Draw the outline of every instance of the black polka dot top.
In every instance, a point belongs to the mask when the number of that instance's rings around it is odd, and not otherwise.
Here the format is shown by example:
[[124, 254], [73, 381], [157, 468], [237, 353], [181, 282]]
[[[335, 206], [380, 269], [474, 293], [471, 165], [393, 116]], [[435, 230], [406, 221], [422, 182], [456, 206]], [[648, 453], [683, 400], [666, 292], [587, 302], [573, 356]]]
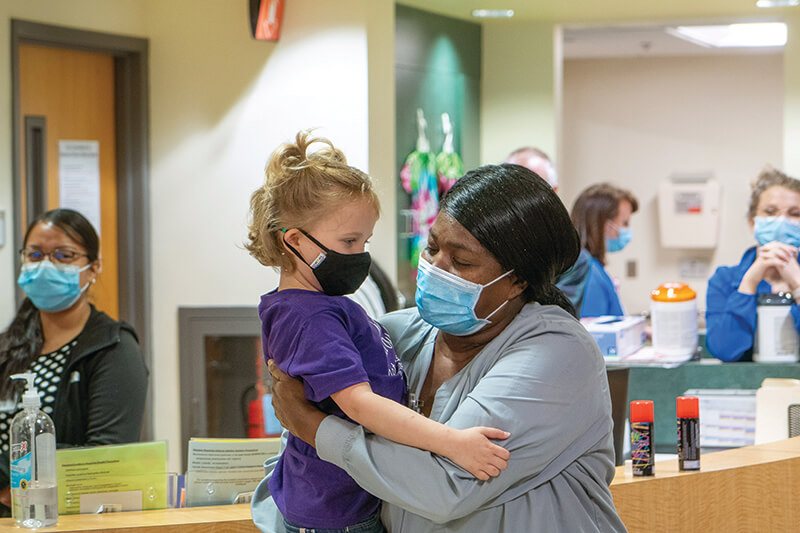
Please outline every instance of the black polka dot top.
[[[41, 402], [40, 409], [52, 418], [56, 392], [71, 351], [78, 341], [74, 340], [54, 352], [40, 355], [33, 363], [29, 371], [35, 375], [34, 384], [39, 394]], [[15, 406], [0, 410], [0, 446], [4, 452], [8, 452], [9, 448], [11, 421], [18, 412], [22, 410], [21, 397], [17, 397]]]

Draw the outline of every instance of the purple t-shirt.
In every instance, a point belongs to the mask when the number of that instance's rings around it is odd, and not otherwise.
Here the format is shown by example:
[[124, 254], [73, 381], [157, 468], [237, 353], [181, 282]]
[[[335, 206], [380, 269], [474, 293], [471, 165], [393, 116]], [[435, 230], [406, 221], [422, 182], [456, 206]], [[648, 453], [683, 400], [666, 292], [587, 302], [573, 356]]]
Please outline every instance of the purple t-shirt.
[[[262, 341], [266, 359], [273, 359], [280, 369], [289, 375], [303, 380], [307, 398], [323, 411], [347, 419], [329, 395], [354, 385], [368, 381], [374, 393], [405, 404], [407, 391], [403, 370], [386, 330], [368, 316], [361, 306], [346, 297], [330, 296], [317, 292], [295, 289], [288, 289], [279, 292], [273, 291], [262, 296], [258, 311], [262, 322]], [[269, 482], [269, 489], [279, 510], [288, 521], [298, 526], [312, 528], [341, 528], [361, 522], [377, 510], [379, 500], [362, 489], [344, 470], [319, 458], [314, 448], [290, 434], [287, 444]]]

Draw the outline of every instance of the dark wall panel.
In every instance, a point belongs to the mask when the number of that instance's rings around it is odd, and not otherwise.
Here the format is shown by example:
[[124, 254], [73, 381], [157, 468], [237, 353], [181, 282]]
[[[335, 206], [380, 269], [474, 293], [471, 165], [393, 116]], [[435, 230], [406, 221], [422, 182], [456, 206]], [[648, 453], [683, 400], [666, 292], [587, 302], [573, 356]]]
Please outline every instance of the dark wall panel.
[[[454, 142], [456, 151], [463, 158], [465, 170], [478, 166], [480, 159], [480, 87], [481, 65], [481, 25], [398, 5], [396, 9], [395, 71], [396, 75], [396, 167], [399, 172], [408, 154], [415, 149], [417, 135], [416, 110], [421, 107], [428, 123], [427, 133], [433, 153], [439, 153], [444, 139], [441, 118], [442, 113], [447, 112], [454, 126]], [[412, 298], [415, 284], [409, 260], [409, 240], [404, 234], [407, 223], [404, 213], [409, 207], [410, 197], [403, 189], [398, 178], [398, 270], [399, 288], [407, 297]]]

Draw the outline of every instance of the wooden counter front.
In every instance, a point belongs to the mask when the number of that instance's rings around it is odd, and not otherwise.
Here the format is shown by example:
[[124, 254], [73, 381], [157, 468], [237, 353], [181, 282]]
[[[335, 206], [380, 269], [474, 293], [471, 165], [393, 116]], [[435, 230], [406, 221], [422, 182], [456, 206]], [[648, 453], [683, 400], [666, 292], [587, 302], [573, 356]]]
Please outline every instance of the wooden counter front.
[[[217, 506], [115, 513], [72, 515], [60, 516], [56, 526], [36, 530], [47, 533], [89, 531], [101, 531], [113, 533], [161, 533], [176, 532], [199, 533], [259, 533], [251, 518], [249, 504]], [[29, 530], [17, 527], [11, 518], [1, 518], [0, 523], [0, 532], [12, 532], [21, 533]]]
[[[800, 437], [783, 441], [707, 454], [701, 457], [701, 470], [697, 472], [678, 472], [677, 460], [658, 462], [655, 466], [656, 475], [652, 477], [625, 476], [624, 467], [618, 467], [611, 488], [617, 511], [630, 532], [725, 532], [769, 532], [800, 531]], [[176, 531], [192, 533], [252, 533], [258, 531], [251, 520], [249, 504], [87, 515], [60, 516], [56, 526], [40, 530], [46, 532], [104, 531], [114, 533], [164, 533]], [[10, 531], [21, 532], [10, 518], [0, 519], [0, 533]]]
[[696, 472], [679, 472], [677, 460], [656, 462], [654, 477], [639, 477], [625, 476], [624, 467], [618, 467], [611, 490], [618, 513], [631, 533], [646, 532], [771, 532], [800, 531], [800, 436], [783, 441], [701, 455], [701, 470]]

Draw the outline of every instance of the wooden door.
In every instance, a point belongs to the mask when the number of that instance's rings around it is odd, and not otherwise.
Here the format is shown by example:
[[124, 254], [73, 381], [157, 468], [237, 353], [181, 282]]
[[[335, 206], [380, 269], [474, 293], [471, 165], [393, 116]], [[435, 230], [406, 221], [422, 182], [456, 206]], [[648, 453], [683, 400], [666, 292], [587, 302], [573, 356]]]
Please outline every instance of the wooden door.
[[[19, 48], [20, 131], [24, 131], [26, 117], [43, 117], [45, 123], [43, 144], [45, 168], [42, 174], [46, 184], [46, 209], [59, 208], [59, 140], [94, 141], [99, 142], [100, 206], [100, 235], [102, 270], [95, 285], [91, 289], [90, 298], [97, 308], [117, 319], [119, 314], [119, 282], [117, 228], [117, 191], [115, 129], [114, 60], [111, 55], [71, 50], [39, 45], [21, 44]], [[36, 213], [27, 213], [26, 204], [26, 141], [23, 135], [20, 144], [22, 208], [22, 233]]]

